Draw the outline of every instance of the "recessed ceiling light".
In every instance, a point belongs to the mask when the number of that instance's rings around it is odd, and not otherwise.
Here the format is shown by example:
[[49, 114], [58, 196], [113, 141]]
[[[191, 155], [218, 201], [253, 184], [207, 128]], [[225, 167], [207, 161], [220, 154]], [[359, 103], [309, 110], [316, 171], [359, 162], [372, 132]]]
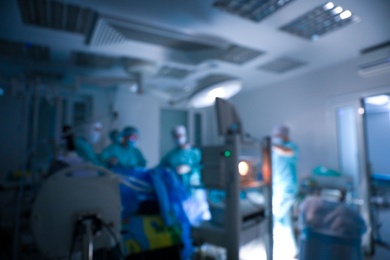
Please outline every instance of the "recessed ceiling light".
[[317, 7], [306, 13], [280, 28], [282, 30], [313, 41], [318, 39], [321, 36], [331, 31], [333, 31], [353, 22], [357, 22], [358, 21], [357, 17], [353, 15], [351, 11], [347, 10], [344, 11], [342, 7], [340, 6], [335, 7], [332, 1]]

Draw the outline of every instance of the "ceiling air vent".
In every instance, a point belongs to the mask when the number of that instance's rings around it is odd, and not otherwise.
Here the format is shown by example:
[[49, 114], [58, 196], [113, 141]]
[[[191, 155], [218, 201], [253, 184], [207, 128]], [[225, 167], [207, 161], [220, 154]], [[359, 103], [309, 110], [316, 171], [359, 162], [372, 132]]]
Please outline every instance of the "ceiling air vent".
[[98, 55], [91, 53], [78, 52], [74, 52], [73, 54], [72, 52], [72, 60], [75, 65], [84, 67], [95, 68], [108, 68], [112, 67], [120, 62], [118, 58], [100, 55]]
[[133, 21], [126, 21], [113, 18], [100, 16], [87, 40], [87, 44], [94, 46], [97, 46], [120, 43], [126, 41], [138, 41], [163, 46], [174, 50], [185, 51], [194, 51], [211, 50], [217, 48], [226, 48], [226, 42], [218, 38], [205, 35], [197, 35], [188, 33], [184, 33], [165, 28]]
[[300, 67], [306, 64], [307, 63], [289, 58], [283, 57], [271, 61], [265, 64], [258, 67], [259, 70], [263, 70], [276, 73], [284, 73]]
[[361, 51], [362, 56], [360, 61], [360, 65], [358, 67], [358, 74], [363, 77], [367, 77], [374, 76], [384, 73], [390, 73], [390, 41], [386, 41], [386, 42], [371, 46], [362, 50]]
[[23, 22], [28, 25], [32, 25], [47, 28], [86, 35], [90, 30], [98, 14], [93, 10], [72, 4], [65, 3], [61, 1], [41, 0], [18, 0], [19, 8]]
[[5, 57], [18, 58], [39, 61], [50, 61], [50, 51], [49, 47], [45, 46], [28, 43], [24, 43], [11, 41], [2, 39], [0, 39], [0, 55]]
[[218, 59], [237, 64], [243, 64], [263, 54], [264, 54], [264, 52], [244, 47], [236, 45], [232, 45], [232, 46], [227, 49], [227, 50], [222, 52], [222, 53], [218, 58]]
[[158, 71], [157, 76], [162, 77], [173, 78], [178, 79], [182, 79], [189, 75], [189, 74], [193, 71], [180, 68], [178, 68], [167, 66], [165, 65]]
[[218, 8], [225, 11], [242, 17], [257, 22], [259, 22], [265, 18], [272, 14], [284, 6], [293, 1], [294, 0], [267, 0], [269, 1], [263, 0], [219, 0], [215, 1], [213, 5]]

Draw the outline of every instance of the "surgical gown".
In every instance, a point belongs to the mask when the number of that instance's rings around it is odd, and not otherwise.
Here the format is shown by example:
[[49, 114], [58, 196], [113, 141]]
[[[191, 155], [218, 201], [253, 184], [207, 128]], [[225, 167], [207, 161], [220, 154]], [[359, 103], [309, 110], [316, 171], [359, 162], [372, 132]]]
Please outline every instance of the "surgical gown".
[[190, 167], [190, 172], [183, 174], [179, 174], [179, 177], [182, 181], [187, 191], [190, 191], [192, 185], [199, 185], [201, 180], [200, 172], [200, 168], [201, 154], [199, 149], [190, 147], [183, 149], [179, 147], [176, 147], [165, 155], [160, 162], [160, 166], [170, 168], [174, 170], [179, 166], [185, 165]]
[[76, 151], [79, 156], [86, 161], [92, 162], [95, 165], [102, 166], [103, 164], [99, 157], [98, 156], [94, 151], [90, 143], [88, 143], [86, 139], [82, 137], [78, 137], [76, 138], [75, 139], [75, 143]]
[[112, 158], [116, 158], [118, 159], [118, 163], [116, 167], [126, 168], [130, 168], [145, 167], [146, 165], [146, 161], [141, 151], [137, 148], [133, 146], [124, 147], [120, 145], [119, 145], [114, 144], [109, 146], [103, 151], [102, 155], [102, 159], [106, 164], [108, 159]]
[[272, 196], [272, 200], [274, 220], [274, 239], [275, 243], [274, 248], [274, 252], [277, 254], [283, 253], [283, 256], [277, 258], [279, 259], [292, 256], [296, 254], [296, 244], [294, 236], [290, 211], [292, 207], [298, 190], [296, 166], [298, 151], [297, 146], [291, 142], [285, 142], [282, 146], [292, 149], [294, 155], [284, 155], [276, 151], [273, 151], [272, 156], [272, 170], [273, 174], [272, 178], [272, 187], [273, 191]]

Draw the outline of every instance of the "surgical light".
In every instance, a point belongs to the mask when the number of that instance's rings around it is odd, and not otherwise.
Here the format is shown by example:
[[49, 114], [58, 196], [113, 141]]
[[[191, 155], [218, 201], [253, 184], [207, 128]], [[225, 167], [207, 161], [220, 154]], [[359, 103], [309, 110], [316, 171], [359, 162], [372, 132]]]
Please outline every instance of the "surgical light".
[[246, 161], [243, 161], [239, 162], [238, 166], [239, 174], [242, 176], [246, 176], [248, 173], [250, 168], [248, 163]]
[[343, 20], [348, 18], [352, 16], [352, 13], [348, 10], [345, 11], [340, 14], [340, 18], [343, 19]]
[[228, 99], [238, 93], [242, 89], [242, 84], [241, 80], [227, 76], [223, 75], [211, 75], [200, 81], [198, 89], [189, 97], [189, 103], [192, 107], [199, 108], [205, 107], [213, 105], [217, 97], [225, 99]]
[[388, 95], [380, 95], [376, 96], [365, 98], [365, 103], [367, 103], [375, 105], [383, 105], [388, 103], [390, 99]]

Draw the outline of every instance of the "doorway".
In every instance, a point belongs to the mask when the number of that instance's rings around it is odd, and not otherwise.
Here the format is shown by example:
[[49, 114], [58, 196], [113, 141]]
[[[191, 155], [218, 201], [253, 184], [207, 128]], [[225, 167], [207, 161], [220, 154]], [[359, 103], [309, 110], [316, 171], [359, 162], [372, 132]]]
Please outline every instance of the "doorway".
[[183, 110], [162, 109], [160, 113], [160, 150], [160, 159], [169, 151], [175, 147], [171, 134], [173, 127], [177, 125], [184, 125], [187, 129], [187, 134], [189, 137], [188, 128], [188, 111]]

